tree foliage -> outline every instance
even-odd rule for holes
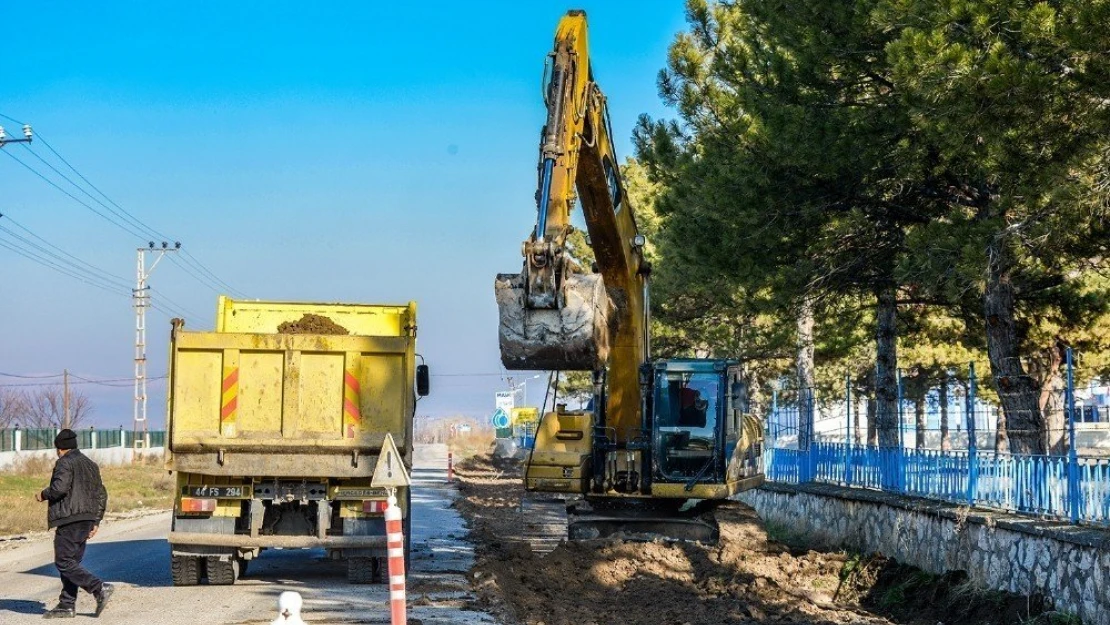
[[[1105,266],[1108,205],[1107,145],[1110,34],[1104,29],[1109,5],[1082,1],[1028,2],[1013,0],[739,0],[728,2],[687,1],[688,30],[677,34],[659,81],[660,95],[678,114],[675,120],[641,119],[633,138],[647,179],[635,185],[652,205],[659,263],[653,296],[661,345],[740,355],[776,376],[787,368],[803,303],[814,302],[816,359],[841,373],[817,375],[818,385],[854,370],[874,389],[881,445],[895,442],[894,372],[902,365],[917,395],[925,396],[931,380],[956,375],[972,360],[994,376],[1012,451],[1034,453],[1053,446],[1046,417],[1046,389],[1056,383],[1064,346],[1103,354],[1109,282],[1099,273]],[[1091,355],[1091,369],[1106,369],[1102,358]],[[860,325],[871,328],[869,347]]]

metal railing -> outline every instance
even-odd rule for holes
[[[896,446],[879,446],[873,436],[860,435],[858,397],[853,398],[849,381],[844,409],[840,414],[842,428],[818,431],[807,441],[801,421],[807,417],[786,394],[774,396],[768,417],[765,468],[767,481],[791,484],[822,483],[877,490],[1101,526],[1110,526],[1110,456],[1080,452],[1076,424],[1100,423],[1106,407],[1077,405],[1069,352],[1066,388],[1055,392],[1056,414],[1063,423],[1063,430],[1055,430],[1055,438],[1067,451],[1037,455],[1011,453],[1001,446],[996,448],[999,407],[983,405],[976,395],[976,382],[972,366],[964,395],[943,410],[948,417],[942,439],[932,428],[926,433],[920,399],[908,428],[899,384],[898,437]]]
[[[0,452],[14,452],[53,449],[55,438],[59,430],[55,428],[0,428]],[[131,448],[135,446],[135,432],[120,429],[88,429],[74,430],[78,437],[78,448],[85,449]],[[140,445],[144,447],[164,447],[166,438],[165,430],[153,430],[148,432],[150,445]]]

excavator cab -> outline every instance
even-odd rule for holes
[[[606,419],[603,383],[589,410],[568,411],[563,408],[545,415],[526,467],[526,490],[577,495],[568,505],[568,536],[574,540],[616,535],[629,539],[649,540],[659,537],[707,542],[717,541],[718,531],[713,511],[737,493],[762,485],[762,426],[748,411],[747,393],[737,361],[704,359],[668,359],[646,364],[640,371],[644,418],[638,433],[630,432],[620,441]]]
[[[724,415],[724,381],[722,372],[701,370],[708,368],[695,363],[662,362],[657,366],[654,396],[653,447],[656,451],[655,467],[656,481],[695,482],[718,477],[724,464],[721,456]]]
[[[689,497],[695,499],[724,499],[761,481],[761,427],[758,421],[749,415],[746,388],[736,361],[703,359],[672,359],[657,361],[654,366],[650,405],[653,464],[652,493],[658,496]]]

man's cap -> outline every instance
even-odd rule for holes
[[[67,428],[60,431],[55,438],[54,443],[55,448],[60,450],[73,449],[77,449],[77,434],[72,430]]]

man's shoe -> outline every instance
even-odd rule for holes
[[[75,608],[59,605],[54,608],[44,613],[42,618],[75,618]]]
[[[115,590],[114,585],[108,583],[104,583],[100,592],[96,597],[97,605],[95,613],[96,618],[100,616],[107,604],[110,597]]]

